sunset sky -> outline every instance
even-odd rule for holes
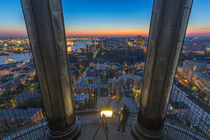
[[[62,0],[66,30],[67,35],[76,36],[91,36],[96,35],[105,36],[118,36],[141,35],[147,35],[148,33],[151,15],[152,7],[153,0]],[[26,30],[21,7],[20,0],[1,0],[0,5],[0,36],[26,36]],[[210,0],[194,0],[193,6],[189,23],[187,34],[190,35],[210,35]]]

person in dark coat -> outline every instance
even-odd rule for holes
[[[117,132],[120,133],[121,128],[122,129],[122,133],[125,133],[125,130],[128,118],[130,113],[126,106],[127,105],[122,105],[122,106],[119,112],[119,123]]]

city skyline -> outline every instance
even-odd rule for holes
[[[28,139],[32,140],[43,139],[65,140],[70,139],[84,140],[88,139],[99,140],[103,139],[116,140],[130,140],[134,139],[153,140],[177,140],[196,139],[203,140],[210,139],[210,37],[210,19],[208,19],[210,0],[106,0],[102,1],[92,0],[7,0],[0,2],[0,123],[0,139]],[[186,35],[188,20],[190,24]],[[195,1],[192,13],[193,1]]]
[[[67,0],[62,0],[63,9],[66,32],[67,36],[132,36],[141,35],[146,36],[148,35],[151,15],[153,0],[148,0],[144,1],[140,0],[133,0],[128,2],[124,0],[119,2],[120,1],[98,1],[94,0],[90,1],[84,0],[77,1]],[[8,1],[2,1],[0,7],[0,18],[2,19],[0,23],[0,36],[27,36],[24,20],[21,7],[20,1],[6,0]],[[209,6],[210,2],[209,0],[202,0],[198,1],[194,1],[194,2],[187,32],[187,35],[210,35],[210,19],[206,18],[210,12]]]

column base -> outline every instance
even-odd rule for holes
[[[77,138],[77,137],[80,133],[81,128],[81,124],[77,117],[75,115],[75,120],[73,124],[68,128],[60,130],[54,131],[48,131],[48,139],[51,140],[73,140]]]
[[[153,131],[149,130],[142,127],[138,121],[136,120],[132,125],[131,132],[134,137],[138,140],[162,140],[163,138],[163,131],[165,130]]]

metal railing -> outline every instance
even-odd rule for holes
[[[206,140],[209,138],[191,129],[177,123],[175,123],[171,121],[165,121],[165,125],[164,138],[166,140],[176,140],[178,139],[183,140],[187,139],[194,140]],[[47,121],[43,121],[43,122],[36,123],[18,130],[19,131],[14,132],[11,134],[3,137],[2,139],[5,140],[16,139],[20,140],[25,139],[30,139],[34,140],[41,139],[47,139],[47,132],[48,134],[47,125]],[[89,125],[97,125],[100,120],[97,117],[96,113],[98,113],[97,111],[93,112],[94,111],[85,111],[81,112],[78,112],[77,115],[79,116],[82,126]],[[135,121],[137,114],[137,112],[134,112],[130,114],[129,119],[127,123],[128,127]],[[117,125],[116,119],[111,121],[109,121],[109,124],[116,125]],[[93,116],[94,113],[94,118]]]
[[[188,88],[183,85],[179,83],[176,85],[174,85],[172,94],[171,95],[169,104],[168,109],[167,116],[166,114],[166,119],[176,123],[182,125],[195,131],[201,133],[207,137],[210,137],[210,106],[205,102],[200,99],[197,95],[197,93]]]
[[[0,100],[0,138],[3,137],[8,136],[17,132],[28,126],[32,126],[45,120],[44,108],[40,90],[39,86],[33,66],[31,65],[32,61],[28,61],[25,65],[29,65],[33,68],[31,68],[25,72],[23,68],[22,74],[16,77],[14,83],[14,79],[8,80],[9,83],[1,87]],[[182,125],[186,128],[210,138],[210,110],[209,105],[198,98],[195,92],[178,83],[177,85],[174,85],[170,99],[166,120],[173,122],[178,125]],[[119,110],[121,105],[125,104],[129,110],[133,113],[138,112],[138,104],[135,99],[132,95],[127,96],[122,88],[118,94],[108,94],[107,87],[97,81],[91,84],[82,82],[79,86],[74,86],[73,90],[74,106],[76,113],[81,114],[85,112],[96,112],[102,109],[111,109],[115,111]],[[35,91],[31,91],[32,85],[34,90]]]
[[[2,93],[0,97],[0,139],[2,136],[6,136],[10,134],[18,131],[25,127],[27,127],[43,121],[45,118],[44,109],[41,94],[39,93],[30,92],[30,90],[31,84],[29,80],[27,85],[26,83],[25,86],[24,86],[18,82],[19,83],[11,83],[15,88],[14,90],[10,90],[2,91]],[[33,87],[34,85],[34,78],[33,80]]]
[[[200,133],[197,132],[183,125],[181,125],[178,123],[177,123],[170,121],[167,120],[165,123],[165,132],[164,139],[169,140],[167,139],[172,140],[178,140],[176,139],[184,140],[188,139],[193,140],[205,140],[209,139],[209,138]]]

